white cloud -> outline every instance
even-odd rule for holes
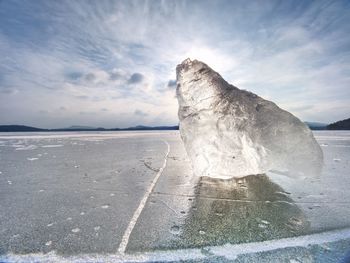
[[[11,14],[5,7],[18,3],[3,3],[0,13],[0,54],[6,61],[0,65],[0,110],[12,114],[1,114],[0,123],[23,123],[46,127],[63,127],[73,124],[111,127],[143,124],[160,125],[177,123],[177,106],[174,89],[169,89],[168,82],[175,79],[175,66],[187,57],[202,60],[239,88],[250,90],[284,107],[303,119],[329,122],[346,117],[350,96],[349,92],[350,52],[349,21],[342,2],[319,1],[306,4],[284,1],[280,3],[255,1],[248,5],[235,1],[170,1],[126,1],[98,2],[68,1],[57,3],[18,4]],[[19,32],[13,21],[22,26],[29,33]],[[148,114],[141,116],[135,116],[137,109]],[[28,23],[21,18],[25,16],[36,23]],[[48,114],[37,114],[41,110],[47,110]]]

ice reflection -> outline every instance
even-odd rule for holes
[[[226,180],[203,177],[200,180],[196,190],[196,196],[190,213],[184,224],[182,233],[177,242],[179,242],[178,246],[195,247],[200,247],[208,245],[218,245],[228,243],[237,243],[261,241],[298,235],[306,233],[310,225],[301,209],[297,207],[287,193],[278,185],[274,183],[265,175],[251,175],[243,178]]]

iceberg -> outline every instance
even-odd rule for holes
[[[204,63],[197,60],[187,59],[176,67],[177,81],[177,96],[179,107],[178,114],[180,122],[180,133],[188,155],[191,161],[193,169],[195,175],[226,179],[256,174],[263,174],[270,170],[282,171],[291,175],[301,175],[320,174],[323,162],[323,153],[311,131],[305,124],[292,114],[280,108],[274,103],[245,90],[241,90],[225,81],[220,75]]]

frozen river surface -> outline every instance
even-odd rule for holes
[[[301,177],[296,178],[288,177],[277,171],[262,175],[227,181],[208,178],[194,178],[178,131],[167,132],[57,133],[0,133],[0,261],[11,262],[45,261],[90,262],[102,261],[131,262],[155,261],[228,262],[339,262],[350,249],[350,132],[330,131],[315,132],[315,136],[322,148],[325,159],[324,173],[317,178]]]

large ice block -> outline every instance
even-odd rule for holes
[[[309,128],[295,116],[279,107],[274,103],[245,90],[241,90],[225,81],[220,75],[204,63],[196,60],[192,61],[188,59],[177,66],[177,95],[179,107],[180,132],[189,157],[192,163],[195,174],[199,176],[208,176],[218,178],[225,178],[240,177],[253,174],[260,174],[272,169],[287,172],[292,175],[299,174],[309,175],[319,173],[323,162],[323,156],[322,151]]]

